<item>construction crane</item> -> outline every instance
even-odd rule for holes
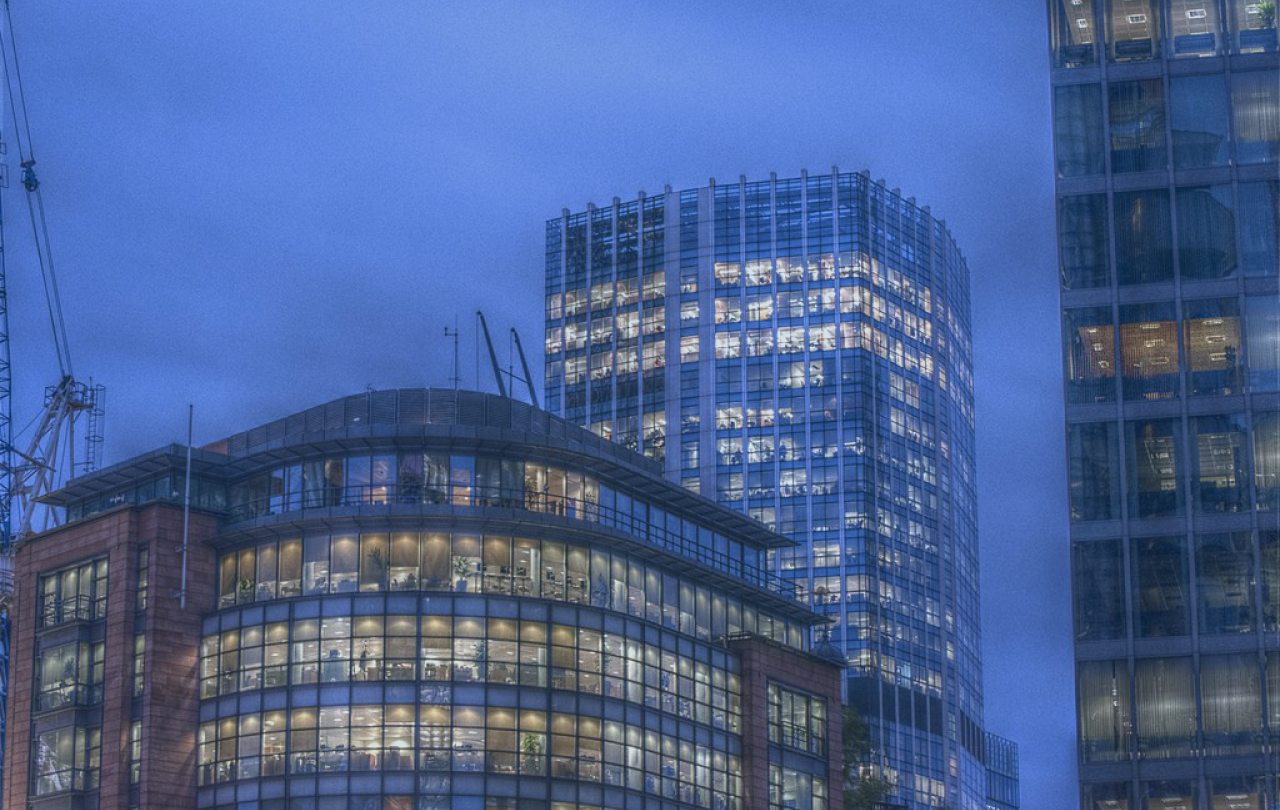
[[[29,533],[46,530],[60,521],[57,511],[40,505],[40,497],[57,488],[75,472],[90,472],[100,461],[105,390],[102,386],[78,381],[74,374],[49,240],[49,233],[32,144],[8,0],[4,0],[4,15],[0,22],[0,55],[3,61],[4,89],[10,116],[12,139],[17,148],[22,185],[59,368],[58,382],[46,388],[43,408],[33,423],[35,428],[23,451],[16,446],[12,418],[13,381],[10,355],[7,262],[4,237],[5,211],[0,191],[0,769],[3,763],[10,630],[9,611],[14,594],[13,550],[15,542]],[[89,423],[85,438],[86,456],[78,466],[75,453],[77,420],[85,414]],[[0,188],[8,189],[8,166],[0,163]],[[8,154],[7,144],[0,133],[0,153]]]
[[[45,211],[30,133],[9,5],[5,0],[4,17],[0,22],[0,53],[3,57],[5,89],[21,171],[21,181],[32,233],[59,370],[58,383],[46,387],[42,411],[34,421],[34,431],[22,450],[15,443],[12,422],[12,379],[9,335],[6,256],[2,225],[7,222],[0,202],[0,551],[9,550],[13,543],[32,531],[43,531],[59,523],[58,512],[40,506],[40,497],[58,487],[73,474],[91,472],[100,463],[103,431],[105,388],[92,382],[82,382],[75,376],[54,266]],[[76,422],[85,415],[89,426],[83,437],[84,457],[77,462]],[[0,172],[0,186],[7,187],[7,172]],[[0,138],[0,153],[8,150]]]

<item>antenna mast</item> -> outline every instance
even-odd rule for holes
[[[455,322],[455,327],[451,330],[447,325],[444,329],[444,336],[453,338],[453,372],[449,380],[456,391],[460,386],[459,357],[459,332]]]

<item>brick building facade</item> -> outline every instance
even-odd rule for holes
[[[666,482],[653,462],[519,402],[468,392],[404,390],[350,396],[193,451],[184,593],[183,516],[187,448],[172,445],[72,481],[48,500],[67,512],[66,525],[25,539],[18,548],[4,806],[8,810],[120,810],[189,807],[248,810],[664,810],[840,807],[840,666],[807,651],[814,614],[765,565],[766,551],[793,543],[751,520]]]

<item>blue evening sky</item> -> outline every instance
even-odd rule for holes
[[[482,306],[497,335],[516,325],[540,370],[544,221],[567,208],[739,177],[866,169],[944,217],[970,263],[975,331],[987,722],[1020,744],[1024,809],[1074,807],[1073,697],[1045,9],[1039,0],[933,3],[894,0],[593,3],[539,2],[184,2],[70,3],[11,0],[32,128],[77,373],[108,385],[107,460],[112,462],[185,436],[185,404],[195,401],[199,443],[371,386],[448,385],[452,349],[441,333],[457,319],[463,331],[463,385],[476,386],[471,312]],[[17,424],[30,422],[57,370],[19,192],[4,196]]]

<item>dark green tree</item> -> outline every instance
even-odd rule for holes
[[[869,761],[874,751],[871,741],[869,728],[863,717],[853,707],[844,707],[842,724],[843,744],[844,810],[873,810],[892,789],[892,784],[880,776],[863,773],[863,768]]]

